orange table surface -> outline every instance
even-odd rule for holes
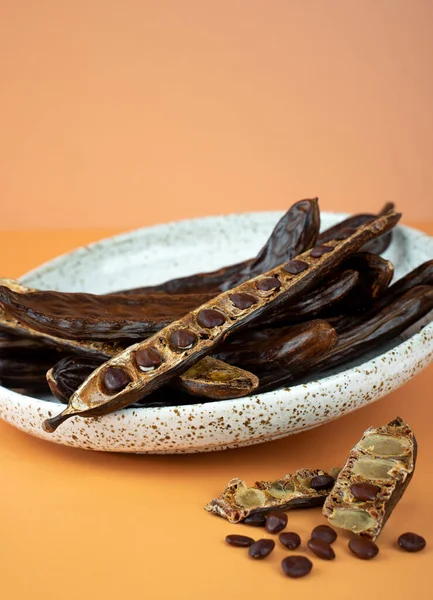
[[[367,597],[432,598],[429,569],[433,566],[433,521],[431,514],[433,491],[433,440],[432,365],[404,386],[378,402],[324,426],[277,441],[243,449],[194,455],[166,456],[112,454],[73,449],[36,439],[0,421],[0,538],[1,596],[10,599],[183,599],[198,600],[287,597],[355,600]],[[327,468],[344,463],[347,453],[368,426],[382,425],[398,415],[406,419],[415,431],[420,446],[416,475],[379,539],[380,555],[368,563],[352,557],[347,548],[348,536],[342,531],[334,545],[338,557],[332,563],[315,559],[313,572],[305,579],[291,580],[282,574],[280,560],[289,553],[277,542],[275,552],[263,562],[250,560],[245,550],[228,547],[223,540],[228,533],[242,533],[257,538],[265,532],[255,528],[230,524],[203,511],[204,505],[224,488],[229,479],[236,476],[250,482],[281,477],[302,467]],[[0,274],[15,278],[39,263],[80,245],[116,232],[100,230],[5,232],[0,235]],[[316,524],[326,523],[319,509],[290,512],[288,529],[300,533],[302,540],[301,553],[305,553],[309,533]],[[404,531],[415,531],[425,536],[429,546],[420,554],[409,554],[397,549],[396,538]],[[433,223],[417,223],[418,227],[433,235]]]

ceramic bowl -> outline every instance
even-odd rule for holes
[[[181,453],[209,451],[240,447],[276,439],[318,426],[374,402],[411,379],[433,359],[433,324],[428,317],[391,343],[352,363],[341,366],[317,380],[307,381],[299,385],[241,399],[176,406],[176,391],[168,390],[174,406],[159,408],[132,408],[99,418],[73,418],[66,422],[53,434],[44,433],[41,425],[44,419],[59,412],[61,407],[54,398],[25,396],[0,387],[0,416],[10,424],[28,433],[56,443],[92,450],[143,453]],[[262,212],[204,218],[167,224],[138,230],[103,240],[54,259],[22,277],[21,282],[37,288],[69,291],[102,293],[140,285],[158,283],[173,277],[216,268],[255,255],[282,214],[277,212]],[[396,279],[433,256],[433,238],[406,227],[398,226],[395,231],[393,242],[386,255],[396,266]],[[326,228],[347,215],[322,213],[322,226]]]

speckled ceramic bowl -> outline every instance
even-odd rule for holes
[[[37,398],[21,395],[0,387],[0,416],[9,423],[30,434],[58,443],[91,450],[148,453],[179,453],[208,451],[245,446],[279,438],[318,426],[379,399],[414,376],[433,359],[433,323],[428,318],[387,346],[348,365],[342,366],[318,380],[308,381],[300,385],[242,399],[160,408],[127,409],[108,416],[90,419],[73,418],[65,423],[53,434],[44,433],[41,426],[43,420],[61,410],[61,406],[52,398]],[[98,242],[60,257],[36,269],[22,278],[23,283],[39,288],[101,293],[123,288],[155,283],[171,278],[232,263],[254,255],[264,242],[281,214],[273,212],[215,217],[179,222],[135,231]],[[433,256],[433,238],[399,225],[395,232],[393,243],[387,254],[396,267],[397,278]],[[345,216],[325,213],[322,217],[323,226],[328,227]],[[173,400],[176,405],[175,391],[170,390]]]

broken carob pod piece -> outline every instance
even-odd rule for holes
[[[393,203],[386,203],[377,215],[371,214],[356,214],[349,217],[320,233],[317,240],[317,244],[323,244],[332,239],[343,239],[351,234],[351,230],[358,228],[363,225],[373,222],[377,217],[389,215],[396,211]],[[362,249],[364,251],[380,254],[386,251],[392,241],[392,230],[383,235],[367,243]]]
[[[323,514],[333,526],[346,529],[375,542],[390,515],[405,491],[413,475],[417,456],[417,442],[411,429],[399,416],[387,425],[377,428],[370,428],[365,431],[361,439],[351,451],[345,464],[338,476],[336,482],[323,507]],[[371,493],[374,485],[375,493]]]
[[[386,260],[377,254],[366,252],[360,252],[352,255],[346,262],[344,267],[358,271],[360,275],[360,284],[358,294],[371,300],[380,297],[386,291],[392,280],[394,273],[394,265],[388,260]]]
[[[116,355],[126,347],[118,342],[102,342],[86,340],[72,340],[61,338],[45,333],[38,331],[19,321],[15,318],[6,314],[0,305],[0,333],[19,336],[23,339],[28,339],[32,342],[42,342],[48,347],[52,347],[70,354],[76,353],[82,355],[106,359]]]
[[[252,393],[259,386],[259,380],[257,376],[243,369],[226,363],[213,357],[208,356],[203,358],[197,363],[171,382],[172,386],[179,389],[192,396],[202,397],[211,399],[220,400],[243,397]]]
[[[231,523],[239,523],[254,515],[287,510],[294,508],[310,508],[321,506],[330,490],[316,490],[311,487],[311,480],[315,477],[325,475],[325,471],[308,469],[301,469],[278,480],[256,482],[254,486],[250,487],[243,481],[236,478],[231,480],[220,496],[214,499],[205,506],[205,510],[225,518]]]
[[[161,329],[212,298],[212,294],[197,294],[171,295],[167,294],[129,295],[114,294],[107,296],[95,294],[29,290],[15,281],[13,286],[10,280],[0,280],[0,305],[7,314],[17,319],[22,323],[38,331],[69,340],[124,341],[134,341],[141,340]]]
[[[306,321],[312,319],[323,318],[334,311],[344,312],[344,308],[349,300],[358,289],[360,282],[360,276],[358,271],[349,269],[340,272],[336,275],[325,281],[321,286],[316,288],[291,305],[286,307],[274,315],[264,323],[260,323],[261,326],[279,326]]]
[[[290,262],[218,296],[208,303],[191,312],[141,343],[131,346],[95,370],[72,396],[66,409],[61,414],[44,421],[44,429],[50,433],[71,416],[93,417],[108,414],[132,404],[164,385],[210,353],[229,335],[246,327],[256,320],[266,317],[285,303],[292,302],[298,297],[312,288],[369,240],[393,227],[400,217],[397,213],[378,219],[356,231],[351,237],[341,241],[329,242],[327,251],[319,256],[313,250],[300,255],[299,259],[310,267],[297,275],[290,274]],[[151,352],[161,358],[160,366],[150,370],[142,371],[137,363],[137,355],[143,352]]]
[[[253,392],[258,386],[258,377],[247,371],[225,363],[212,357],[205,357],[195,365],[173,380],[169,385],[190,395],[204,398],[220,400],[245,396]],[[66,357],[57,363],[46,375],[49,386],[54,396],[66,404],[71,396],[95,369],[101,365],[103,361],[87,357]],[[147,353],[137,357],[141,367],[150,369],[159,366],[159,358]]]
[[[282,370],[294,372],[312,357],[316,358],[326,355],[338,342],[338,336],[335,330],[328,322],[321,320],[316,320],[308,322],[276,329],[255,330],[227,341],[216,354],[217,357],[226,362],[252,371],[261,377],[269,372],[273,373],[277,370]]]
[[[249,279],[270,270],[312,247],[315,243],[320,227],[320,216],[317,198],[300,201],[292,205],[276,225],[265,245],[254,258],[210,272],[199,273],[194,275],[173,279],[161,284],[122,291],[122,293],[148,293],[152,292],[181,293],[199,293],[224,291]]]
[[[378,312],[373,309],[372,314],[368,313],[364,314],[363,320],[359,320],[357,325],[338,333],[338,342],[336,346],[330,349],[328,353],[322,357],[311,356],[309,360],[305,359],[296,372],[288,372],[282,369],[276,369],[267,373],[260,378],[259,393],[301,381],[308,374],[319,373],[351,361],[391,340],[402,333],[433,310],[433,286],[417,286],[391,301]]]

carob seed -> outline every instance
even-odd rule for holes
[[[288,520],[287,514],[281,511],[274,511],[269,513],[266,519],[266,523],[265,528],[269,533],[277,533],[286,527]]]
[[[131,379],[127,372],[125,372],[122,368],[113,366],[106,369],[103,373],[101,382],[105,392],[109,395],[113,395],[123,390],[131,381]]]
[[[312,489],[317,491],[322,490],[327,490],[332,488],[334,484],[335,480],[332,476],[328,475],[317,475],[311,479],[310,485]]]
[[[195,344],[197,340],[197,336],[192,332],[186,329],[179,329],[173,331],[170,336],[170,343],[173,348],[177,350],[185,350],[191,348]]]
[[[247,309],[257,303],[257,299],[253,296],[249,294],[245,293],[235,293],[230,296],[230,300],[238,309],[243,310]]]
[[[224,324],[226,320],[225,316],[220,312],[216,310],[212,309],[203,309],[198,315],[197,320],[199,324],[203,327],[208,328],[213,328]]]
[[[408,552],[416,552],[420,551],[425,548],[426,544],[426,540],[421,536],[417,534],[411,532],[407,532],[399,536],[398,541],[398,545],[404,550]]]
[[[268,291],[277,289],[281,287],[281,283],[278,279],[277,277],[268,277],[259,281],[256,285],[257,289],[261,290],[262,291]]]
[[[330,544],[335,541],[337,537],[337,533],[330,527],[326,525],[320,525],[315,527],[312,531],[311,535],[311,539],[320,539]]]
[[[149,371],[157,368],[162,363],[162,359],[158,352],[151,348],[144,348],[135,352],[135,360],[137,365],[140,370],[145,371]]]
[[[225,541],[230,545],[236,547],[249,547],[254,543],[254,539],[250,538],[251,537],[240,535],[232,534],[226,536]]]
[[[249,549],[249,554],[251,558],[257,559],[261,559],[267,557],[273,550],[275,546],[274,540],[264,539],[260,539],[252,544]]]
[[[325,254],[333,251],[334,249],[333,247],[327,246],[317,246],[311,251],[310,256],[314,258],[319,258]]]
[[[306,575],[311,571],[313,564],[308,558],[304,556],[297,555],[295,556],[289,556],[283,559],[281,564],[283,572],[288,576],[293,578],[297,578],[302,577]]]
[[[366,538],[359,537],[355,537],[350,540],[348,545],[353,554],[359,558],[364,560],[368,560],[374,558],[378,554],[379,550],[378,546],[372,541]]]
[[[284,533],[280,533],[279,538],[280,542],[287,548],[291,550],[293,550],[300,546],[301,542],[301,538],[300,537],[297,533],[293,532],[282,532]]]
[[[326,560],[331,560],[335,559],[335,553],[333,549],[329,543],[322,539],[318,538],[313,538],[315,539],[310,539],[307,543],[308,548],[319,558]]]
[[[309,267],[308,263],[304,261],[300,260],[293,260],[289,262],[284,266],[284,270],[289,273],[295,275],[300,273],[308,269]]]
[[[380,491],[380,487],[376,485],[365,482],[359,482],[351,485],[350,490],[353,496],[357,499],[363,501],[374,501]]]
[[[265,526],[266,522],[266,514],[256,513],[250,515],[246,517],[243,521],[244,524],[258,527]]]

